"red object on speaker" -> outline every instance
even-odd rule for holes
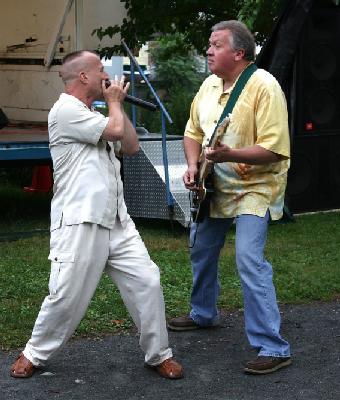
[[[37,166],[33,167],[32,177],[32,181],[31,186],[27,187],[24,187],[23,191],[28,192],[48,192],[52,189],[53,183],[53,181],[51,169],[49,165],[44,165],[40,166]]]
[[[306,131],[310,131],[314,130],[314,126],[312,122],[306,122],[305,125],[305,129]]]

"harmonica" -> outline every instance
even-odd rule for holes
[[[141,99],[130,95],[126,95],[124,99],[125,102],[147,109],[151,111],[155,111],[158,109],[158,105],[155,104]],[[110,80],[105,80],[105,85],[107,89],[111,84]]]

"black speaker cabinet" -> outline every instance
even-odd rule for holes
[[[323,210],[335,208],[340,208],[340,6],[336,6],[334,2],[323,0],[315,0],[312,8],[307,18],[296,58],[295,83],[295,120],[292,141],[292,147],[291,168],[288,174],[288,182],[286,194],[286,203],[292,212],[299,212]]]
[[[296,72],[296,114],[297,118],[296,125],[296,134],[326,134],[340,132],[340,21],[340,6],[336,6],[332,1],[316,0],[307,18],[297,55]]]
[[[288,182],[286,194],[286,203],[291,212],[301,212],[323,210],[336,208],[340,208],[340,135],[329,135],[296,136],[293,140],[293,148],[291,162],[291,167],[288,174]]]

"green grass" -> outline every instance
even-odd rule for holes
[[[47,287],[50,267],[47,259],[49,248],[49,236],[48,232],[50,195],[33,195],[7,187],[0,190],[0,204],[2,211],[2,218],[0,224],[0,346],[4,349],[22,347],[29,337],[43,298],[48,294]],[[340,241],[340,213],[333,212],[308,215],[296,217],[296,223],[270,225],[266,253],[274,268],[274,276],[278,300],[282,303],[305,303],[319,300],[327,302],[340,294],[340,255],[338,248]],[[160,268],[165,298],[167,315],[172,316],[188,312],[191,284],[191,272],[188,248],[188,231],[177,224],[173,232],[168,221],[137,220],[137,226],[152,258]],[[85,317],[77,330],[76,335],[97,336],[124,330],[132,325],[115,285],[104,275]],[[234,259],[234,229],[227,236],[220,263],[221,295],[219,301],[219,307],[229,309],[242,308],[242,297]]]

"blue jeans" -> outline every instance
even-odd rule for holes
[[[280,336],[280,325],[281,321],[276,299],[275,289],[273,283],[273,273],[271,264],[264,257],[264,250],[267,234],[269,211],[267,215],[263,218],[252,215],[241,215],[236,218],[236,263],[242,286],[244,302],[245,329],[250,345],[258,351],[258,355],[280,357],[290,357],[290,344]],[[234,219],[207,218],[201,223],[192,225],[190,237],[191,247],[191,260],[193,272],[193,285],[191,297],[191,308],[190,316],[196,323],[202,326],[210,326],[218,323],[219,315],[217,308],[217,301],[220,290],[220,286],[218,278],[218,259],[225,240],[226,233],[232,224]]]

